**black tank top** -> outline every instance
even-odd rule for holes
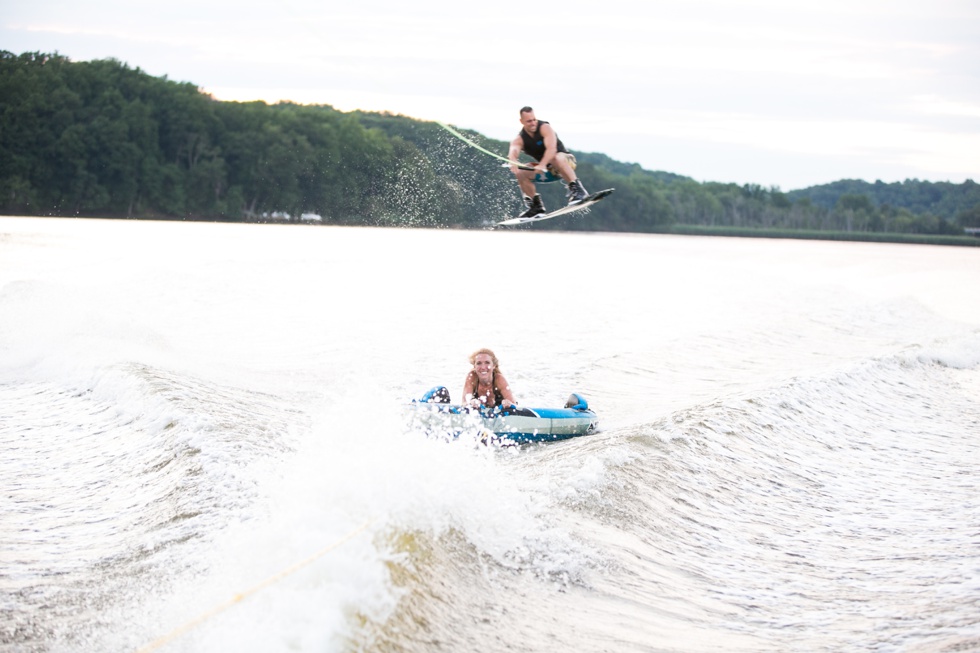
[[[545,153],[545,147],[543,138],[540,134],[541,125],[551,124],[547,122],[538,120],[538,129],[534,135],[529,135],[525,129],[521,129],[520,134],[523,145],[523,151],[536,160],[540,161],[543,157]],[[568,152],[560,139],[557,139],[557,152]]]
[[[489,406],[500,407],[502,404],[503,398],[502,394],[495,384],[493,387],[493,396],[494,402],[491,406],[488,402],[489,397],[482,395],[477,395],[477,399],[479,399],[483,405]]]
[[[494,402],[493,406],[501,406],[503,399],[504,399],[502,393],[497,385],[496,376],[495,372],[492,377],[491,384],[492,391]],[[479,392],[479,384],[478,380],[474,378],[473,396],[480,401],[480,403],[486,406],[490,406],[487,401],[490,397],[478,394]],[[472,371],[468,373],[468,377],[471,375],[475,376],[475,372]]]

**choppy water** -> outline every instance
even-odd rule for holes
[[[980,253],[958,248],[654,236],[435,231],[0,218],[0,651],[718,651],[980,651],[980,376]],[[502,450],[428,440],[406,429],[401,404],[438,383],[460,392],[470,350],[494,347],[522,404],[556,407],[577,390],[601,416],[600,434],[549,445]]]

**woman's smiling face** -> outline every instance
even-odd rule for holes
[[[494,368],[491,355],[485,354],[480,354],[475,357],[473,366],[479,378],[483,380],[488,380],[491,375]]]

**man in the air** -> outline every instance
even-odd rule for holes
[[[520,110],[520,121],[523,126],[517,137],[512,141],[508,157],[513,164],[510,168],[515,175],[521,191],[526,209],[519,217],[526,218],[546,213],[541,197],[536,191],[535,183],[553,182],[561,178],[568,186],[569,205],[579,203],[589,195],[575,174],[576,163],[575,158],[566,148],[548,122],[537,120],[532,107],[526,106]],[[532,164],[519,164],[519,154],[524,152],[536,161]],[[530,170],[521,169],[518,165],[534,168]]]

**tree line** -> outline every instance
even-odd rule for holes
[[[259,221],[315,214],[326,224],[481,227],[521,211],[515,182],[499,162],[470,148],[434,123],[386,113],[340,112],[327,105],[216,101],[194,85],[151,76],[114,59],[75,63],[60,54],[0,52],[0,214]],[[956,184],[911,180],[898,184],[846,181],[785,193],[775,187],[698,182],[683,176],[620,162],[598,153],[576,153],[580,175],[591,189],[616,187],[615,199],[595,206],[589,219],[572,218],[538,225],[543,229],[655,232],[678,227],[932,234],[963,234],[963,227],[980,227],[980,187],[972,181]],[[561,184],[542,186],[545,204],[556,207],[565,202]],[[506,152],[507,144],[467,131],[468,136],[492,151]]]

